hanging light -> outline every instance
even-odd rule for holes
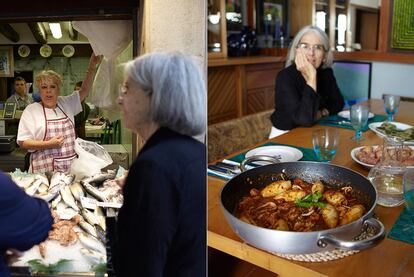
[[[62,33],[60,23],[49,23],[49,25],[52,35],[55,39],[60,39],[62,37]]]

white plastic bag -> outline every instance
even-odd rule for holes
[[[75,141],[75,150],[78,156],[78,158],[72,163],[70,172],[76,175],[77,179],[92,176],[101,173],[101,169],[109,165],[113,162],[108,152],[100,145],[94,142],[88,141],[78,138]]]

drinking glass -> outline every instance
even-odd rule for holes
[[[368,106],[360,105],[352,105],[350,109],[350,118],[352,126],[355,131],[355,135],[352,139],[356,141],[360,141],[363,140],[362,135],[362,131],[363,127],[367,124],[369,115],[369,108]]]
[[[393,121],[394,119],[394,114],[397,113],[400,102],[400,97],[396,95],[386,94],[383,95],[384,104],[384,108],[388,116],[388,121]]]
[[[405,205],[407,209],[411,215],[411,218],[414,224],[414,169],[407,169],[403,176],[403,187],[404,193]]]
[[[339,142],[339,135],[340,135],[338,131],[333,129],[318,129],[313,131],[312,135],[312,139],[314,151],[319,161],[324,162],[330,162],[334,157],[336,153]]]

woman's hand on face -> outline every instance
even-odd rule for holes
[[[50,148],[59,148],[63,145],[64,137],[61,135],[53,137],[48,141],[49,147]]]
[[[316,93],[316,74],[317,74],[316,70],[313,65],[309,62],[303,50],[301,49],[296,49],[295,64],[298,71],[300,71],[305,80],[308,85],[312,87],[315,91]]]

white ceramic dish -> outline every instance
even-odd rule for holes
[[[387,135],[383,133],[379,130],[377,130],[377,127],[381,126],[383,122],[376,122],[368,125],[369,128],[373,131],[380,137],[382,138],[386,136]],[[398,128],[396,129],[405,130],[411,128],[413,128],[413,126],[406,124],[398,122],[389,122],[393,124]],[[410,140],[412,141],[406,141],[403,143],[408,144],[414,144],[414,140]]]
[[[282,162],[291,162],[300,160],[303,156],[302,152],[296,148],[291,147],[287,146],[263,146],[251,150],[246,153],[245,157],[248,158],[252,156],[259,155],[263,155],[272,156],[277,158]],[[259,163],[257,164],[263,164],[261,163],[257,162]]]
[[[369,169],[373,167],[374,167],[374,165],[365,163],[359,160],[356,156],[356,154],[363,148],[367,146],[360,146],[362,147],[357,147],[351,150],[351,157],[354,161],[363,166]],[[373,145],[374,149],[375,149],[379,146],[377,145]],[[407,166],[407,168],[414,168],[414,166]],[[410,148],[414,150],[414,146],[410,146]]]
[[[350,120],[350,112],[349,110],[345,110],[340,112],[339,111],[338,115],[349,120]],[[374,117],[374,114],[370,112],[369,113],[369,119]]]

